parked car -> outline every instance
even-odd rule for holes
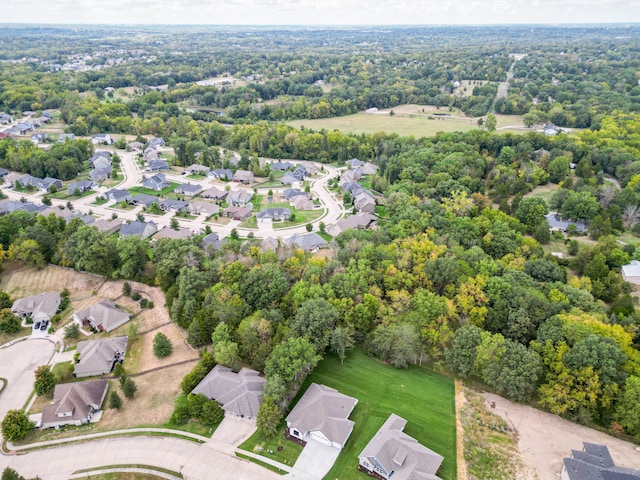
[[[46,330],[48,323],[48,321],[43,321],[41,327],[40,325],[40,330],[42,331]]]
[[[33,329],[34,327],[34,330],[36,330],[40,328],[40,322],[38,322],[34,325]]]

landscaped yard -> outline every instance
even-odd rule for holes
[[[327,385],[358,399],[358,403],[350,417],[355,423],[354,429],[338,459],[324,479],[330,480],[337,479],[344,480],[369,478],[357,470],[359,454],[392,412],[407,420],[406,433],[445,458],[438,474],[443,480],[456,480],[456,435],[455,424],[454,383],[452,379],[432,372],[424,368],[412,366],[405,370],[393,368],[367,356],[358,349],[353,349],[342,366],[336,355],[327,355],[309,376],[300,390],[299,397],[311,382]]]
[[[158,191],[140,186],[133,187],[128,190],[132,195],[143,194],[173,198],[177,198],[173,195],[173,191],[179,184],[172,181],[168,186],[159,191]]]
[[[290,212],[295,213],[295,221],[273,222],[273,229],[286,228],[306,223],[311,222],[319,218],[324,213],[324,209],[320,209],[308,210],[305,211],[301,210],[297,210],[292,208]]]
[[[253,452],[270,459],[292,466],[295,462],[302,451],[302,446],[288,440],[284,436],[284,430],[286,423],[283,421],[275,436],[267,437],[257,431],[243,443],[238,447],[246,451]]]

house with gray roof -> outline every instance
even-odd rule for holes
[[[320,236],[314,232],[304,234],[295,234],[285,240],[286,245],[292,248],[299,248],[306,251],[315,251],[321,248],[324,248],[328,246],[327,242]]]
[[[0,168],[0,178],[3,178],[9,174],[9,171],[3,168]]]
[[[115,219],[101,219],[96,221],[93,225],[95,227],[100,231],[105,233],[109,235],[113,234],[119,231],[122,225],[123,221],[117,218]]]
[[[283,191],[282,196],[285,200],[289,200],[289,201],[293,198],[297,196],[304,196],[308,198],[309,194],[298,189],[294,188],[288,188]]]
[[[44,192],[48,192],[53,186],[57,190],[62,189],[63,185],[61,180],[55,178],[47,177],[39,181],[38,188]]]
[[[357,211],[371,214],[375,212],[376,203],[374,198],[368,195],[364,192],[362,192],[356,196],[354,200],[354,205]]]
[[[564,220],[559,216],[557,212],[551,212],[545,216],[551,232],[559,231],[564,233],[568,231],[571,225],[575,225],[575,230],[577,233],[581,233],[585,232],[587,228],[586,224],[578,221],[568,220]]]
[[[159,240],[164,238],[177,240],[182,239],[190,238],[193,234],[190,229],[182,228],[175,230],[170,227],[164,227],[152,237],[152,242]]]
[[[306,196],[300,195],[292,197],[289,204],[297,210],[301,210],[303,211],[308,210],[312,210],[316,207],[313,201]]]
[[[283,185],[292,185],[296,184],[300,182],[300,180],[294,176],[292,172],[286,172],[282,178],[280,179],[280,183]]]
[[[134,205],[141,205],[145,208],[149,208],[153,203],[159,203],[158,197],[153,195],[147,194],[137,194],[136,196],[132,197],[131,202]]]
[[[215,179],[229,181],[233,178],[233,173],[231,170],[227,169],[215,169],[208,173],[208,176],[213,178]]]
[[[142,185],[143,187],[157,191],[161,191],[161,190],[169,185],[164,174],[160,173],[155,174],[155,175],[142,179]]]
[[[91,140],[94,145],[101,144],[111,145],[111,144],[115,143],[115,139],[114,139],[108,134],[94,134]]]
[[[632,260],[629,264],[621,266],[621,272],[623,280],[630,283],[636,284],[640,284],[640,261]]]
[[[572,450],[571,457],[563,459],[563,466],[560,474],[561,480],[629,480],[640,479],[640,468],[629,468],[616,466],[607,447],[604,445],[583,442],[583,451]]]
[[[60,427],[66,425],[74,425],[78,426],[91,421],[92,415],[100,410],[108,389],[108,379],[103,379],[80,382],[68,383],[56,385],[53,395],[53,403],[44,406],[42,411],[41,428],[47,428]]]
[[[283,172],[294,168],[294,164],[293,164],[289,162],[274,162],[269,165],[270,170]]]
[[[185,169],[185,173],[188,174],[203,175],[207,175],[211,171],[210,167],[204,166],[206,165],[196,164],[192,164]]]
[[[252,210],[248,208],[231,206],[223,210],[223,215],[234,219],[240,221],[246,220],[252,216]]]
[[[68,133],[61,133],[58,137],[57,142],[59,143],[63,143],[67,140],[74,140],[75,138],[75,134],[71,133],[67,134]]]
[[[132,202],[132,194],[126,190],[118,189],[109,189],[105,194],[105,198],[115,201],[116,203],[127,202]]]
[[[122,224],[120,231],[120,238],[133,235],[138,236],[143,239],[148,237],[156,233],[158,229],[154,222],[149,222],[131,221],[133,222]]]
[[[178,186],[178,187],[174,189],[174,193],[186,196],[195,196],[202,192],[203,189],[201,185],[195,184],[183,184]]]
[[[147,146],[151,148],[156,148],[163,147],[165,146],[165,142],[163,138],[161,137],[153,137],[147,140]]]
[[[256,217],[258,222],[265,222],[269,223],[275,221],[284,221],[288,220],[291,214],[290,209],[286,208],[267,208],[257,213]]]
[[[279,246],[279,242],[277,238],[270,237],[266,237],[261,241],[260,246],[260,250],[263,252],[277,252]]]
[[[78,363],[74,364],[74,377],[82,377],[95,376],[105,374],[112,372],[116,363],[122,363],[125,356],[127,345],[127,336],[119,336],[117,337],[105,338],[96,340],[80,341],[77,345],[77,351],[79,355]]]
[[[213,232],[204,237],[202,240],[202,245],[205,251],[214,250],[220,250],[222,245],[221,241],[218,234]]]
[[[359,456],[359,469],[371,476],[385,480],[399,480],[425,479],[441,480],[436,474],[444,458],[418,442],[403,431],[407,423],[406,420],[392,413],[387,420],[361,452]]]
[[[249,203],[254,195],[250,191],[246,190],[235,190],[237,191],[230,192],[227,196],[227,204],[238,207],[243,207]]]
[[[61,303],[60,293],[54,291],[26,297],[20,299],[15,301],[11,308],[12,313],[23,319],[31,319],[35,323],[44,320],[50,320],[57,312]]]
[[[188,206],[188,202],[181,200],[177,200],[169,198],[164,199],[159,202],[160,209],[167,212],[171,211],[176,212],[184,211]]]
[[[148,170],[153,172],[154,171],[164,171],[169,170],[169,165],[167,161],[159,159],[153,159],[148,161]]]
[[[92,181],[96,183],[102,182],[106,180],[110,177],[113,170],[111,166],[101,168],[96,168],[90,171],[89,175]]]
[[[347,161],[346,162],[347,165],[351,168],[356,168],[361,166],[364,165],[365,162],[362,161],[357,158],[354,158]]]
[[[109,152],[103,151],[98,151],[93,154],[89,159],[89,163],[90,167],[94,169],[99,168],[106,168],[111,166],[111,157]]]
[[[37,133],[33,133],[30,138],[31,141],[36,144],[45,142],[47,140],[48,136],[49,135],[45,132],[39,132]]]
[[[343,219],[338,220],[336,223],[327,227],[327,232],[334,237],[347,230],[352,229],[368,229],[375,225],[376,221],[376,217],[369,213],[361,212]]]
[[[68,191],[69,195],[75,194],[76,189],[81,193],[85,192],[92,189],[95,185],[92,180],[83,180],[75,182],[68,185]]]
[[[191,392],[195,394],[201,394],[220,403],[226,415],[233,416],[253,421],[256,417],[262,402],[262,395],[266,381],[257,371],[247,368],[242,368],[237,374],[228,368],[221,365],[216,365]]]
[[[0,215],[9,214],[16,211],[25,211],[29,213],[38,213],[46,209],[47,207],[43,205],[36,205],[30,202],[24,202],[17,200],[13,200],[5,199],[0,201]]]
[[[198,215],[203,214],[207,216],[218,214],[220,211],[220,206],[216,204],[207,202],[196,202],[198,201],[189,203],[187,209],[191,215]]]
[[[130,317],[128,313],[118,309],[113,301],[104,299],[98,302],[73,314],[73,320],[81,326],[88,327],[98,331],[104,331],[109,332],[129,321]]]
[[[215,186],[201,192],[201,197],[215,201],[222,201],[227,197],[228,193],[226,190],[218,189]]]
[[[144,144],[140,142],[135,141],[127,144],[127,148],[131,151],[138,152],[142,152],[144,148]]]
[[[244,184],[250,184],[254,182],[254,176],[252,172],[244,170],[237,170],[233,176],[233,180],[234,182],[238,182]]]
[[[332,388],[320,384],[312,383],[286,418],[288,435],[304,442],[314,440],[329,446],[342,449],[353,430],[354,423],[348,418],[358,402],[356,398],[347,396]]]

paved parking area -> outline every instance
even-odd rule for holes
[[[293,470],[286,477],[301,480],[320,480],[326,475],[333,465],[341,451],[340,449],[325,445],[315,440],[309,440],[292,469]]]
[[[212,435],[211,440],[227,444],[236,447],[239,445],[252,435],[256,430],[255,422],[236,418],[231,416],[226,416]]]
[[[8,380],[8,386],[0,397],[0,418],[3,418],[8,410],[22,407],[33,390],[34,374],[35,369],[41,365],[48,364],[49,360],[54,352],[54,343],[44,339],[28,339],[0,350],[0,377]]]

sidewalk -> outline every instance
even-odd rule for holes
[[[114,468],[112,469],[106,468],[99,470],[92,470],[89,472],[85,472],[71,475],[67,478],[71,479],[86,478],[90,475],[91,477],[99,475],[118,473],[137,473],[151,475],[151,476],[170,480],[177,480],[183,478],[182,476],[178,477],[162,471],[153,469],[137,468]]]
[[[255,459],[280,469],[289,473],[292,471],[292,467],[279,462],[257,454],[244,450],[238,448],[234,451],[241,454]]]

